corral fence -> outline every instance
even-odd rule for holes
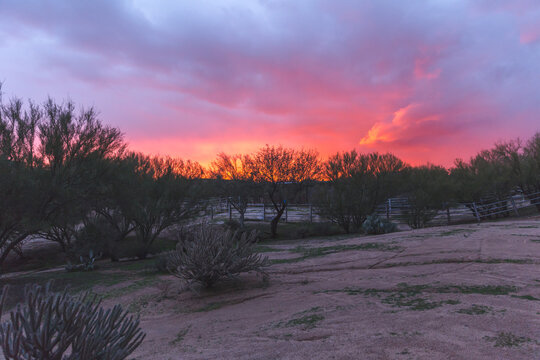
[[[285,222],[320,222],[325,221],[318,213],[316,207],[310,204],[288,204],[285,210],[280,221]],[[238,219],[240,215],[238,211],[234,207],[227,199],[213,200],[207,210],[207,215],[213,220],[229,220]],[[270,221],[277,213],[272,204],[258,203],[250,203],[247,207],[244,217],[246,221]]]
[[[494,199],[488,199],[477,202],[450,204],[439,210],[433,210],[433,216],[426,225],[431,226],[437,226],[486,220],[507,217],[537,214],[540,210],[540,192],[525,194],[519,193],[502,200]],[[408,212],[411,208],[407,197],[396,197],[389,199],[377,207],[375,213],[379,216],[398,223],[407,223]],[[289,204],[286,209],[281,219],[282,222],[319,222],[328,221],[320,212],[318,208],[311,204]],[[240,214],[227,199],[215,199],[210,202],[205,215],[214,220],[222,221],[238,219]],[[260,203],[250,203],[247,208],[245,215],[245,221],[269,221],[277,214],[272,204]]]
[[[447,204],[444,209],[434,210],[434,216],[427,224],[431,226],[443,225],[486,220],[515,216],[523,216],[537,213],[540,209],[540,192],[535,193],[525,194],[520,193],[501,200],[495,199],[488,199],[477,202],[451,204]],[[378,206],[376,212],[380,216],[396,222],[407,222],[407,215],[411,207],[406,197],[388,199],[385,203]]]

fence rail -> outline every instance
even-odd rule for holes
[[[443,209],[433,210],[434,214],[427,224],[432,226],[444,225],[514,216],[520,216],[540,211],[540,192],[528,194],[519,194],[503,199],[489,201],[453,204],[449,205]],[[377,207],[375,213],[379,216],[398,223],[407,223],[407,213],[411,208],[407,197],[397,197],[389,199]],[[286,209],[280,221],[285,222],[318,222],[327,221],[316,206],[309,204],[289,204]],[[239,218],[240,214],[230,203],[227,199],[215,199],[210,202],[206,215],[212,219],[224,221]],[[244,220],[269,221],[276,215],[276,211],[272,204],[256,203],[248,204]]]

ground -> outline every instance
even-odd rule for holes
[[[247,274],[235,282],[224,283],[212,290],[188,289],[172,276],[155,274],[151,260],[113,265],[103,264],[101,270],[91,273],[38,272],[8,276],[3,279],[15,288],[23,283],[55,278],[58,286],[68,283],[77,289],[90,288],[103,296],[105,306],[120,302],[133,313],[141,315],[141,326],[147,334],[146,339],[133,355],[134,359],[421,359],[540,359],[540,221],[531,219],[432,228],[375,236],[346,236],[278,242],[260,245],[258,249],[270,257],[273,263],[268,269],[269,281],[264,281],[253,274]]]

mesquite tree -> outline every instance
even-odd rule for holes
[[[106,160],[121,155],[126,147],[121,132],[117,129],[103,125],[97,118],[97,114],[93,108],[76,111],[73,103],[69,101],[64,104],[58,104],[49,99],[44,106],[45,119],[39,124],[40,155],[44,162],[51,179],[52,190],[55,194],[55,203],[57,210],[54,217],[49,220],[49,227],[40,233],[45,238],[59,243],[64,251],[72,251],[72,246],[81,222],[93,210],[92,205],[99,199],[103,199],[106,188],[104,181],[111,168]]]
[[[400,191],[400,178],[406,165],[403,161],[391,154],[380,154],[376,153],[366,154],[360,154],[354,150],[348,152],[338,153],[330,157],[324,164],[324,176],[328,181],[320,186],[315,200],[322,214],[333,222],[342,227],[345,232],[356,231],[360,230],[367,217],[375,211],[377,206]]]
[[[320,173],[320,162],[318,157],[318,153],[313,150],[297,150],[285,148],[281,146],[270,146],[266,145],[251,157],[251,169],[253,173],[255,181],[264,186],[266,194],[271,203],[276,213],[270,224],[271,233],[272,237],[276,237],[278,224],[289,203],[307,186],[319,177]]]
[[[448,172],[444,167],[431,165],[426,165],[407,169],[404,179],[404,186],[405,194],[408,200],[408,207],[403,211],[409,225],[413,228],[424,228],[428,222],[436,216],[439,211],[443,209],[453,197],[453,191]]]
[[[252,168],[252,159],[247,155],[228,155],[224,153],[220,153],[215,161],[212,162],[210,169],[210,174],[216,180],[216,184],[219,189],[220,195],[225,195],[230,203],[239,214],[240,227],[244,227],[244,220],[249,201],[257,194],[258,187],[254,180],[254,172]]]
[[[138,154],[138,160],[137,175],[138,179],[133,194],[133,206],[131,216],[136,226],[135,230],[139,248],[137,256],[144,259],[147,255],[151,246],[160,234],[174,225],[178,225],[200,214],[204,207],[199,178],[202,174],[192,169],[199,167],[190,163],[169,158],[153,158]]]
[[[20,248],[25,239],[43,227],[46,221],[50,219],[56,210],[54,202],[55,196],[50,189],[50,181],[37,150],[36,136],[42,116],[41,108],[30,102],[26,110],[21,99],[13,99],[5,104],[0,94],[0,218],[0,267],[13,251],[21,252]]]

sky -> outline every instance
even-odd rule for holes
[[[122,129],[131,149],[151,154],[178,156],[207,164],[219,153],[250,153],[267,144],[318,150],[323,158],[338,151],[391,152],[415,165],[427,162],[451,166],[455,158],[467,158],[499,141],[531,137],[540,127],[540,2],[536,0],[392,0],[363,1],[355,0],[205,0],[189,1],[139,0],[0,0],[0,78],[4,99],[15,96],[42,102],[49,96],[59,101],[70,99],[82,107],[95,106],[103,123]]]

